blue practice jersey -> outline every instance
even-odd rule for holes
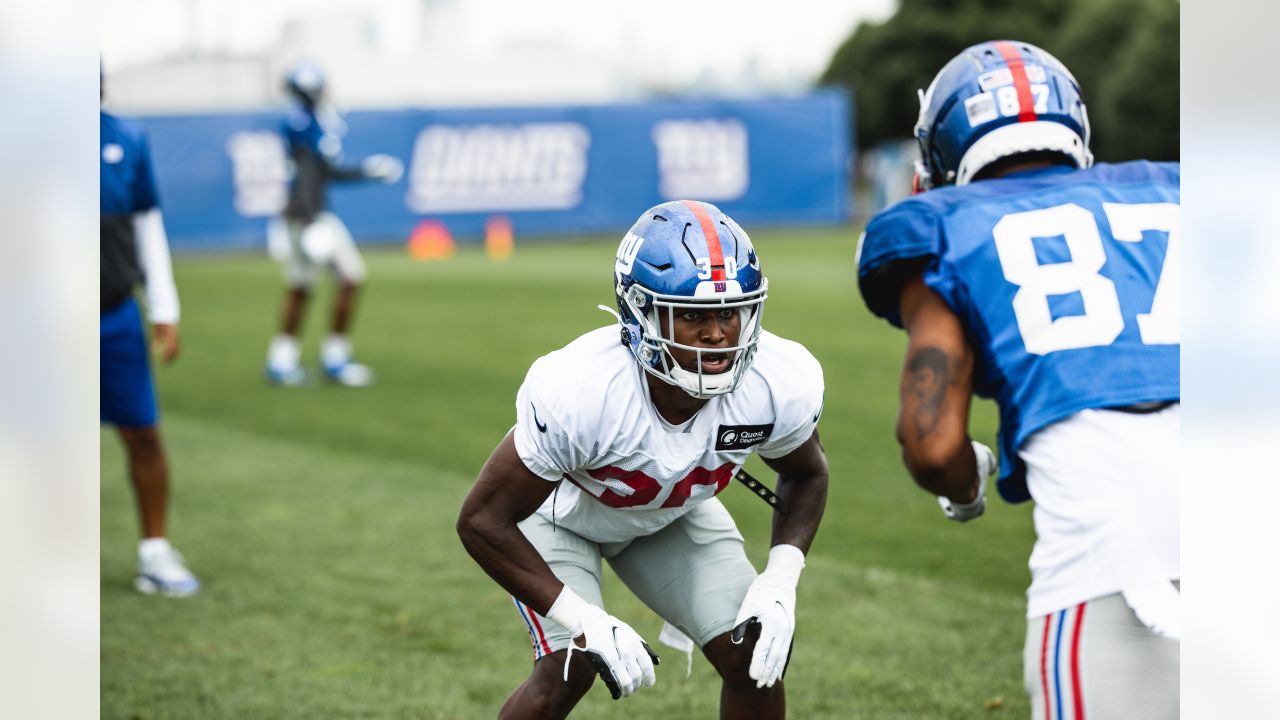
[[[141,129],[104,111],[100,113],[100,308],[103,312],[117,307],[131,296],[135,285],[143,279],[138,259],[133,224],[133,215],[158,207],[159,203],[147,137]]]
[[[907,199],[877,214],[869,224],[859,250],[859,285],[865,301],[873,312],[901,328],[898,303],[903,282],[918,272],[960,318],[976,355],[975,393],[996,400],[1000,410],[1000,495],[1012,503],[1030,499],[1017,450],[1032,433],[1085,409],[1180,399],[1179,266],[1178,230],[1180,193],[1180,165],[1140,161],[1081,170],[1054,167],[930,191]]]
[[[299,106],[292,110],[282,123],[282,131],[294,169],[288,201],[284,213],[286,217],[306,222],[312,221],[327,205],[326,191],[329,182],[362,179],[365,173],[358,167],[342,167],[342,147],[341,138],[345,133],[345,124],[335,111],[324,109],[319,110]]]
[[[296,107],[287,116],[282,125],[282,133],[291,152],[301,148],[320,155],[336,156],[341,151],[340,138],[335,134],[329,134],[327,139],[325,130],[317,113],[313,110],[302,107]]]
[[[159,206],[147,137],[139,127],[106,112],[100,111],[100,211],[103,216],[116,215],[131,215]]]

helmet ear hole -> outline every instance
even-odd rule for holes
[[[633,285],[629,292],[630,296],[629,299],[631,303],[637,310],[644,311],[647,299],[646,292],[637,285]]]

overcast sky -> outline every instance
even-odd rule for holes
[[[646,0],[637,3],[608,0],[243,0],[103,0],[102,51],[107,64],[119,68],[173,56],[193,49],[203,53],[262,54],[280,42],[282,28],[295,19],[368,15],[367,30],[381,55],[414,53],[425,43],[447,41],[461,57],[481,59],[500,57],[515,47],[534,48],[648,68],[658,65],[675,79],[735,75],[749,70],[765,77],[811,80],[824,69],[833,51],[861,19],[881,20],[893,12],[897,0]],[[425,18],[435,32],[423,32]]]

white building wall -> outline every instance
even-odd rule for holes
[[[753,95],[805,92],[857,19],[889,14],[896,0],[850,0],[835,5],[822,0],[794,0],[781,4],[768,0],[649,0],[641,4],[594,0],[136,0],[105,0],[108,12],[102,34],[109,95],[120,111],[183,111],[233,109],[282,104],[281,78],[287,67],[303,57],[322,64],[329,76],[333,100],[343,108],[607,102],[659,95]]]

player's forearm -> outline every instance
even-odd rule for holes
[[[944,496],[961,503],[972,501],[977,493],[977,473],[975,456],[968,436],[962,434],[954,445],[937,443],[927,446],[903,442],[904,463],[915,481],[921,488],[935,495]]]
[[[138,260],[144,274],[149,316],[153,323],[176,325],[179,319],[180,307],[172,272],[171,260],[161,212],[157,207],[134,215],[134,231],[137,242]]]
[[[937,343],[913,336],[904,365],[900,391],[900,408],[896,425],[897,438],[903,448],[904,462],[916,483],[929,492],[964,503],[976,493],[974,457],[967,431],[971,387],[972,355],[958,338],[936,338]]]
[[[826,473],[811,475],[779,474],[776,493],[788,506],[788,513],[775,512],[773,520],[771,545],[790,544],[807,554],[818,529],[825,507],[828,484],[828,477]]]
[[[330,162],[326,162],[326,176],[328,180],[336,182],[348,182],[361,181],[371,179],[365,171],[362,165],[358,164],[354,165],[342,165]]]
[[[564,587],[516,525],[487,516],[481,512],[469,512],[465,506],[457,524],[457,532],[468,553],[491,578],[511,594],[544,616]]]

